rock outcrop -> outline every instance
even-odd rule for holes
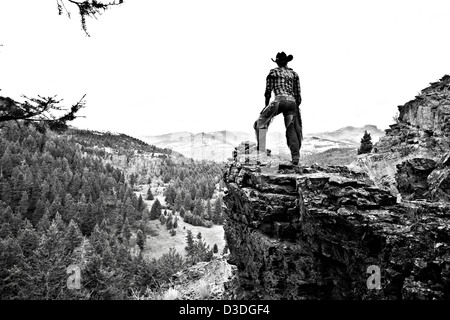
[[[450,205],[446,203],[430,203],[415,201],[400,203],[387,189],[376,187],[366,174],[350,170],[346,167],[306,167],[294,170],[282,170],[276,173],[263,173],[258,167],[233,164],[227,170],[224,177],[228,188],[225,198],[227,217],[225,232],[232,259],[238,270],[239,288],[234,295],[239,299],[450,299]],[[367,268],[374,265],[379,266],[381,274],[381,289],[369,289],[367,283],[369,276]]]
[[[374,146],[372,154],[360,156],[358,160],[354,165],[362,168],[366,171],[378,186],[386,186],[395,194],[406,199],[427,199],[431,200],[448,199],[450,195],[448,190],[449,178],[448,152],[450,151],[450,76],[446,75],[437,82],[432,83],[412,100],[403,105],[398,107],[399,112],[398,121],[386,130],[386,136],[381,138]]]
[[[444,76],[440,81],[433,83],[413,100],[400,107],[398,120],[374,146],[373,153],[359,156],[357,161],[349,166],[284,168],[270,172],[261,167],[237,162],[228,165],[224,175],[227,191],[225,198],[227,220],[224,228],[233,263],[237,266],[239,285],[233,294],[240,299],[450,299],[450,80],[450,76]],[[377,279],[382,279],[379,287]]]

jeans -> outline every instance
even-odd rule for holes
[[[284,121],[286,130],[286,134],[287,144],[290,150],[293,163],[294,162],[298,162],[300,157],[300,152],[302,135],[301,130],[301,117],[295,101],[289,100],[278,100],[276,97],[260,114],[259,118],[255,121],[254,126],[257,142],[257,148],[259,151],[264,153],[266,149],[266,134],[269,126],[274,117],[282,113],[284,117]]]

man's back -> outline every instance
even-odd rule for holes
[[[265,97],[271,97],[271,91],[274,91],[275,96],[280,95],[288,95],[294,97],[298,106],[300,103],[300,86],[299,77],[297,73],[292,69],[287,67],[276,67],[278,68],[271,69],[266,79],[266,86]]]

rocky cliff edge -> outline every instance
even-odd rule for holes
[[[233,263],[237,266],[238,284],[233,292],[235,298],[242,299],[450,299],[450,82],[450,76],[446,75],[425,89],[413,100],[400,107],[398,119],[375,145],[372,153],[360,156],[356,162],[346,166],[279,168],[275,171],[239,162],[230,163],[223,174],[227,189],[225,200],[227,218],[225,232]]]

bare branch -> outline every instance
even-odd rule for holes
[[[86,21],[86,17],[89,17],[97,19],[97,15],[101,15],[101,14],[112,6],[123,4],[123,0],[108,2],[110,3],[104,3],[97,0],[86,0],[82,1],[68,0],[57,0],[58,10],[59,14],[62,15],[62,9],[64,8],[68,14],[69,18],[70,18],[69,12],[65,6],[63,1],[67,1],[74,5],[76,5],[78,8],[81,21],[81,25],[83,30],[87,36],[90,36],[87,30]]]
[[[13,100],[7,97],[5,98],[0,96],[0,122],[15,121],[23,121],[24,125],[32,124],[40,130],[45,130],[45,126],[55,131],[62,131],[67,129],[67,123],[79,117],[76,114],[79,110],[85,106],[84,96],[75,104],[68,108],[62,107],[58,105],[62,100],[57,100],[56,96],[52,97],[46,97],[38,96],[38,98],[29,98],[25,96],[21,96],[27,100],[22,103]],[[63,114],[56,114],[63,112]]]
[[[66,8],[65,3],[64,4],[63,0],[57,0],[58,11],[59,15],[62,15],[62,12],[63,8],[69,18],[71,17],[70,15],[70,11]]]

